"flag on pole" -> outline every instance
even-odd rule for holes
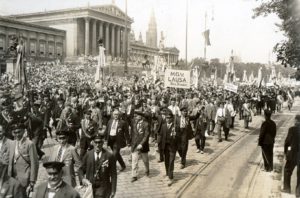
[[[206,30],[202,33],[204,37],[206,46],[210,46],[211,45],[209,36],[210,34],[210,30],[208,30],[210,29]]]

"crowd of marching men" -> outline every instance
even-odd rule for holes
[[[294,93],[292,88],[244,86],[239,87],[238,93],[229,92],[221,88],[208,85],[189,90],[168,88],[163,88],[163,83],[158,81],[151,83],[137,77],[128,80],[126,84],[113,81],[100,89],[95,88],[83,83],[79,84],[76,80],[60,82],[55,80],[31,81],[30,88],[23,93],[14,92],[14,87],[8,84],[0,87],[0,173],[1,178],[0,183],[1,192],[11,193],[13,197],[27,197],[32,195],[36,197],[81,197],[72,187],[80,185],[91,186],[94,197],[114,197],[117,189],[117,162],[120,166],[119,171],[124,171],[127,167],[119,150],[129,146],[131,153],[131,182],[138,181],[138,164],[140,157],[144,163],[146,177],[151,174],[148,154],[151,143],[155,143],[156,148],[159,153],[157,161],[165,164],[166,175],[169,179],[167,185],[171,186],[173,182],[173,177],[175,157],[178,151],[180,157],[181,169],[185,168],[189,139],[195,141],[199,153],[203,154],[205,150],[205,141],[207,136],[213,136],[219,142],[226,141],[236,119],[244,120],[244,127],[248,128],[253,116],[262,114],[263,109],[268,109],[272,112],[280,111],[285,100],[290,109],[293,103]],[[48,181],[36,186],[39,169],[39,160],[43,160],[47,173]],[[58,143],[52,147],[49,156],[45,156],[43,145],[46,138],[55,139]],[[109,149],[103,148],[104,142],[108,145]],[[80,176],[77,181],[75,175]],[[44,73],[40,70],[39,75]]]

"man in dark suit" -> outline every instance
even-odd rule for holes
[[[179,129],[179,134],[177,134],[178,140],[178,151],[181,158],[181,169],[185,168],[186,162],[186,157],[188,149],[189,140],[193,138],[193,134],[192,127],[190,122],[191,120],[195,120],[199,115],[197,112],[197,114],[193,116],[189,116],[188,113],[188,108],[186,107],[182,107],[181,109],[180,107],[181,115],[182,116],[176,117],[176,126],[178,126],[180,130]]]
[[[94,149],[87,152],[83,159],[82,164],[79,170],[79,173],[81,176],[86,175],[86,179],[83,179],[83,185],[87,185],[91,184],[93,188],[93,193],[94,197],[101,198],[105,198],[114,197],[116,192],[117,180],[116,161],[113,155],[108,151],[103,148],[104,140],[105,136],[98,134],[93,141]]]
[[[105,134],[107,138],[108,143],[107,141],[108,146],[112,149],[113,154],[118,162],[120,163],[121,167],[121,171],[123,171],[126,167],[126,166],[122,157],[120,154],[120,149],[126,147],[127,143],[129,143],[128,125],[123,120],[119,119],[120,112],[116,109],[113,113],[113,118],[109,121],[107,126],[105,130]]]
[[[269,172],[273,170],[273,151],[276,133],[276,125],[274,121],[272,119],[271,121],[271,116],[272,112],[270,110],[266,110],[264,111],[265,115],[265,120],[262,124],[258,141],[258,145],[261,146],[262,150],[262,154],[264,162],[265,171]]]
[[[86,110],[84,113],[84,119],[81,120],[81,127],[80,146],[80,158],[81,160],[89,148],[90,149],[91,149],[91,145],[90,143],[93,137],[96,135],[97,131],[97,123],[93,120],[91,118],[91,110]]]
[[[3,197],[22,198],[27,198],[25,190],[20,183],[20,182],[12,177],[8,176],[7,172],[8,166],[6,162],[1,160],[0,161],[0,185],[1,183],[0,190],[0,196]]]
[[[162,126],[165,121],[166,123],[165,117],[167,109],[168,108],[162,108],[161,111],[161,115],[159,114],[153,114],[152,118],[155,120],[157,120],[157,127],[155,133],[156,135],[157,133],[157,142],[159,157],[158,162],[163,162],[164,160],[164,153],[161,146],[161,138],[160,131]]]
[[[297,180],[296,193],[296,197],[300,197],[300,144],[300,115],[297,115],[295,119],[296,122],[295,125],[290,128],[289,128],[287,136],[285,142],[284,147],[284,151],[286,158],[286,162],[284,170],[284,183],[283,192],[291,193],[291,177],[294,169],[297,164]]]
[[[72,187],[70,185],[63,181],[62,177],[63,173],[62,169],[64,165],[64,163],[55,161],[51,162],[47,162],[42,165],[46,168],[46,170],[48,177],[48,181],[41,184],[36,188],[36,190],[33,195],[33,198],[45,198],[54,197],[61,198],[59,197],[68,198],[80,198],[80,196],[78,192]]]
[[[148,177],[149,175],[149,161],[148,152],[150,151],[149,146],[149,138],[150,134],[149,127],[148,123],[144,120],[147,116],[141,111],[136,111],[135,114],[135,118],[132,122],[131,128],[132,130],[131,148],[132,156],[132,179],[131,181],[133,182],[137,180],[138,170],[138,165],[139,157],[141,156],[145,166],[145,172]]]
[[[177,149],[177,135],[179,130],[174,123],[174,118],[172,113],[171,110],[167,109],[166,112],[166,122],[163,122],[159,132],[161,137],[161,149],[163,150],[164,154],[165,167],[166,171],[166,177],[167,175],[169,180],[168,182],[168,186],[171,186],[173,182],[174,163]]]

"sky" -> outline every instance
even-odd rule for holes
[[[234,54],[240,57],[243,62],[253,62],[268,63],[269,60],[273,62],[276,58],[272,51],[276,43],[284,39],[283,33],[274,24],[281,22],[274,14],[267,17],[260,17],[253,19],[253,9],[258,6],[261,1],[251,0],[127,0],[128,15],[134,19],[132,26],[134,32],[137,40],[141,31],[143,40],[146,41],[146,33],[152,10],[154,10],[158,31],[158,43],[160,39],[161,31],[163,31],[165,38],[165,46],[172,47],[177,47],[180,51],[180,57],[185,59],[186,45],[186,10],[188,10],[188,26],[187,24],[188,39],[187,56],[189,60],[196,57],[204,57],[204,40],[202,33],[205,29],[205,13],[207,13],[206,27],[210,30],[210,36],[211,46],[207,46],[207,59],[215,58],[219,58],[221,62],[228,62],[232,49]],[[125,0],[49,0],[0,0],[0,15],[4,15],[44,11],[76,7],[99,5],[114,3],[125,12]]]

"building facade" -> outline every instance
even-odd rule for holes
[[[61,60],[65,57],[66,47],[65,43],[66,33],[65,31],[33,24],[23,22],[4,17],[0,17],[0,65],[1,63],[0,73],[6,72],[6,57],[7,51],[11,44],[11,37],[15,36],[20,39],[22,39],[25,46],[25,56],[27,60],[31,59],[43,61],[55,60],[59,59]]]
[[[124,56],[125,46],[125,31],[130,32],[132,19],[116,6],[113,3],[112,5],[92,6],[59,10],[25,14],[11,15],[10,17],[26,22],[50,27],[60,29],[66,31],[66,57],[74,57],[82,55],[98,55],[98,47],[97,42],[101,37],[103,40],[107,55],[113,58],[118,58]],[[125,28],[125,19],[127,24],[127,28]]]

